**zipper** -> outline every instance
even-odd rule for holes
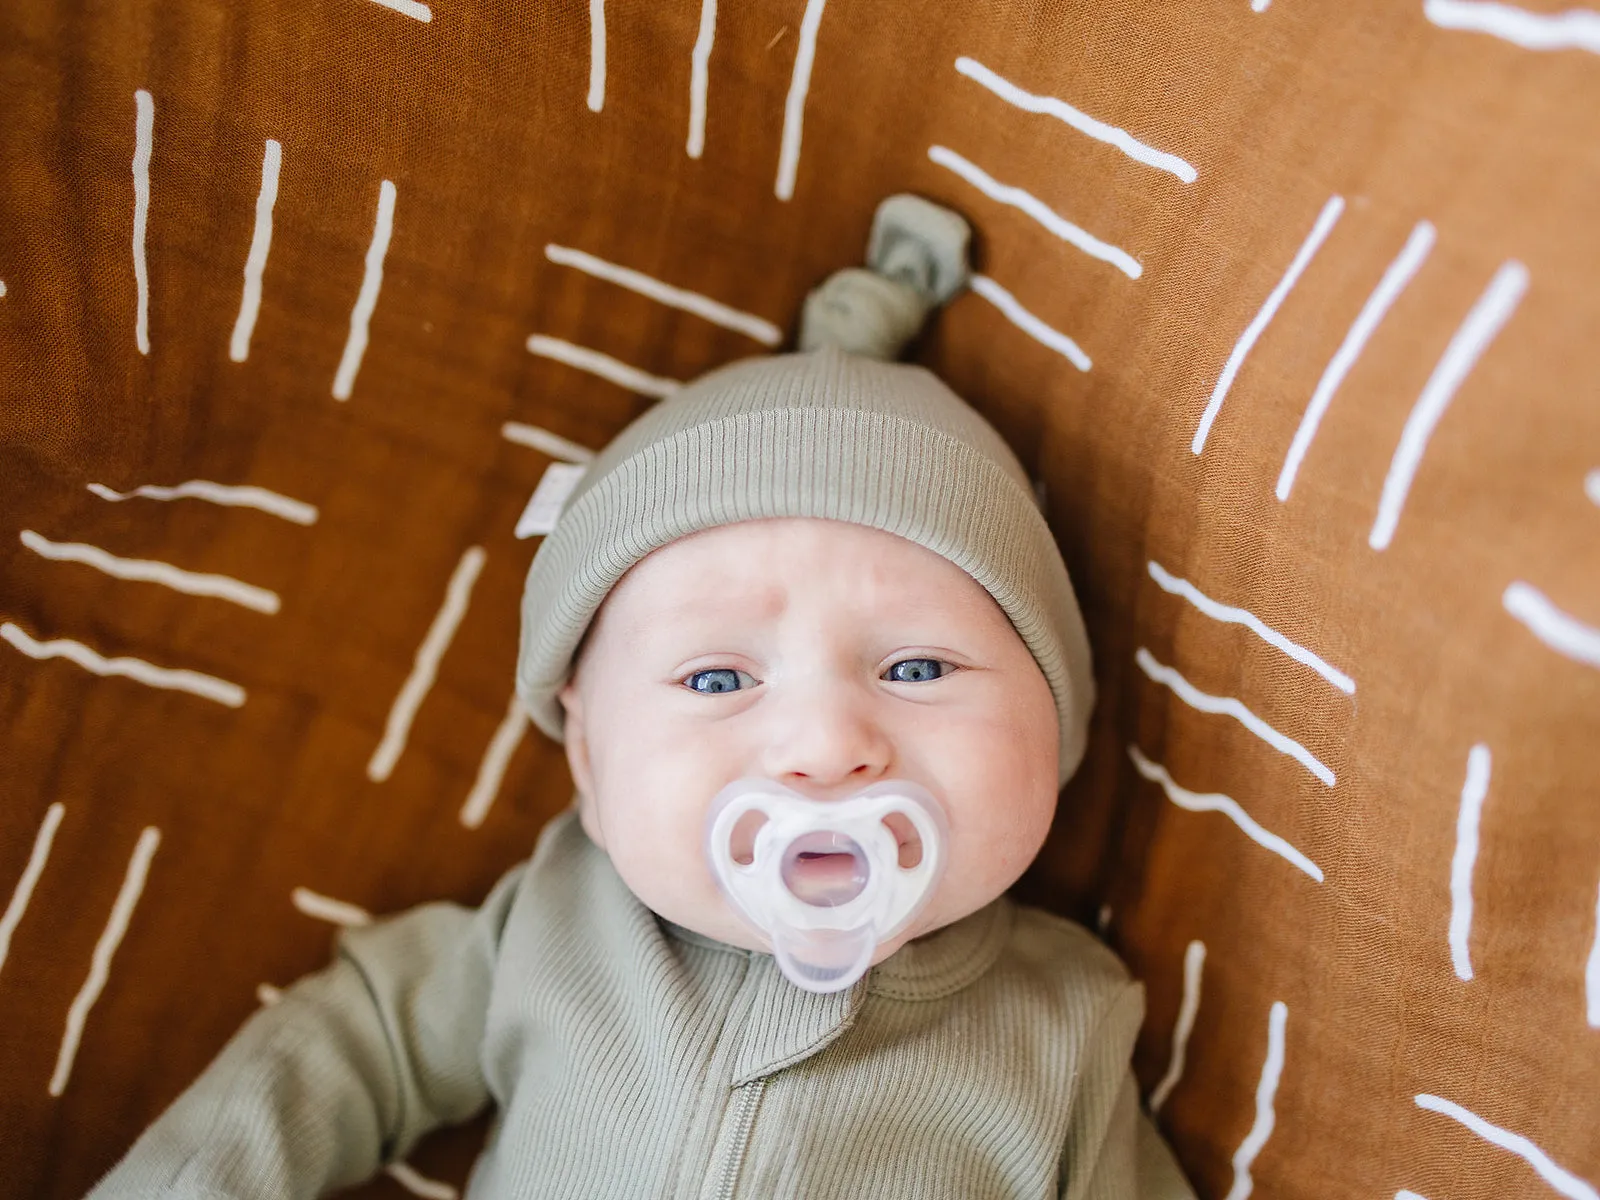
[[[766,1081],[764,1077],[742,1085],[734,1091],[730,1146],[722,1168],[719,1186],[714,1194],[716,1200],[733,1200],[738,1178],[747,1149],[757,1109]]]

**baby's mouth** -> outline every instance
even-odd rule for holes
[[[818,831],[801,835],[786,849],[781,867],[782,879],[789,891],[804,903],[819,907],[835,907],[855,899],[866,886],[869,870],[866,855],[852,838],[830,831]]]
[[[917,866],[923,856],[921,839],[912,823],[902,813],[889,813],[882,822],[896,838],[899,866],[906,869]],[[763,813],[752,811],[744,815],[734,826],[729,839],[729,854],[734,862],[746,867],[753,861],[755,838],[768,819]],[[806,851],[804,857],[811,859],[833,857],[843,851],[833,850]]]
[[[804,883],[805,890],[828,895],[841,894],[854,890],[857,861],[854,855],[846,852],[804,852],[796,856],[790,873]],[[795,887],[796,881],[791,881],[791,887]]]

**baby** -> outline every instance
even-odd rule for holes
[[[1081,759],[1092,692],[1088,646],[1064,565],[1020,465],[994,429],[924,369],[884,362],[964,280],[966,232],[958,217],[904,196],[879,209],[866,270],[842,271],[808,300],[799,352],[715,370],[638,418],[594,460],[535,559],[527,580],[517,686],[537,725],[564,744],[578,796],[476,911],[434,903],[342,935],[336,961],[257,1014],[91,1194],[95,1197],[312,1197],[363,1180],[433,1129],[495,1106],[496,1118],[468,1197],[948,1197],[1187,1198],[1192,1194],[1141,1110],[1129,1062],[1143,995],[1114,956],[1080,927],[1004,897],[1045,840],[1059,790]],[[723,838],[707,836],[721,798],[766,797]]]

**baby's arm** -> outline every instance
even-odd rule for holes
[[[1144,1010],[1142,987],[1129,982],[1105,1012],[1085,1046],[1060,1173],[1062,1200],[1194,1200],[1194,1195],[1164,1142],[1140,1107],[1136,1081],[1129,1064]]]
[[[520,867],[504,877],[477,912],[446,903],[426,904],[370,927],[342,932],[336,962],[287,989],[278,1005],[254,1013],[206,1070],[140,1138],[126,1156],[94,1189],[89,1200],[166,1198],[281,1200],[316,1197],[367,1178],[386,1162],[405,1155],[420,1136],[436,1126],[468,1120],[489,1100],[479,1058],[501,930],[522,874]]]

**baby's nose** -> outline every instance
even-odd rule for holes
[[[822,802],[844,801],[887,775],[885,771],[862,762],[841,776],[834,772],[805,772],[793,771],[777,774],[774,778],[810,799]]]
[[[841,800],[886,776],[894,761],[893,743],[881,725],[858,704],[838,702],[795,708],[772,730],[763,759],[763,773],[814,800]]]

